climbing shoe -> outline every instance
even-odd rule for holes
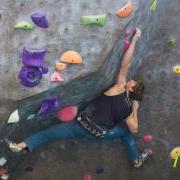
[[[149,149],[145,149],[141,154],[140,153],[137,159],[137,162],[134,162],[133,167],[138,168],[142,167],[144,165],[145,161],[147,161],[151,155],[148,150]]]
[[[12,152],[16,152],[17,153],[22,151],[23,149],[23,148],[18,146],[18,144],[11,142],[10,143],[9,141],[8,146],[11,150]]]

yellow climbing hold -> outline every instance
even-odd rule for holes
[[[171,151],[170,155],[172,159],[176,159],[178,155],[179,157],[180,155],[180,147],[176,147]]]
[[[173,72],[179,74],[180,74],[180,66],[174,66],[173,68]]]
[[[172,159],[175,159],[173,166],[175,169],[177,164],[178,159],[180,156],[180,147],[177,147],[175,148],[171,151],[170,155]]]
[[[179,156],[177,157],[175,158],[177,159],[175,159],[173,167],[176,168]]]

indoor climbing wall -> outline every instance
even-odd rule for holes
[[[1,97],[8,99],[17,100],[45,91],[58,85],[69,81],[79,76],[96,70],[101,64],[114,44],[120,34],[122,34],[126,25],[134,16],[129,17],[125,20],[121,20],[114,14],[126,1],[118,2],[118,1],[103,3],[97,0],[96,4],[85,1],[77,1],[77,3],[70,1],[37,1],[35,2],[22,0],[13,2],[9,1],[5,1],[2,5],[1,20],[1,68],[2,68],[1,73]],[[39,68],[43,63],[43,66],[48,68],[48,72],[45,72],[38,86],[30,88],[21,85],[21,80],[17,77],[23,65],[28,66],[26,58],[27,52],[31,52],[34,51],[41,51],[44,56],[43,62],[39,62]],[[55,70],[55,64],[59,62],[61,57],[66,51],[77,51],[82,57],[83,64],[77,65],[68,64],[68,68],[63,72],[64,82],[58,83],[52,83],[50,80],[51,76]],[[88,19],[84,15],[95,15],[106,16],[104,17],[99,17],[99,24],[94,27],[87,27]],[[32,19],[33,17],[37,18],[37,13],[49,25],[44,27],[36,25]],[[134,2],[134,7],[135,11],[138,7],[138,2]],[[93,20],[97,20],[95,16]],[[101,6],[101,9],[96,7]],[[28,65],[33,65],[32,63]]]
[[[0,97],[1,101],[0,110],[1,119],[0,164],[1,172],[5,163],[9,170],[8,174],[10,179],[30,179],[39,180],[43,179],[64,180],[75,179],[96,180],[130,180],[136,177],[140,179],[166,179],[179,179],[179,166],[178,159],[180,154],[179,129],[178,119],[180,115],[178,107],[180,98],[179,94],[180,86],[179,49],[180,43],[179,39],[180,29],[179,20],[180,2],[176,0],[170,3],[166,0],[138,1],[128,2],[124,0],[102,1],[98,0],[40,1],[20,0],[16,1],[2,0],[0,11],[0,38],[1,42],[0,51],[0,78]],[[134,77],[141,79],[145,85],[145,96],[143,101],[140,105],[139,116],[139,132],[135,137],[140,150],[146,147],[150,149],[153,156],[141,170],[135,170],[130,167],[126,154],[119,140],[110,142],[105,141],[93,142],[76,140],[55,142],[44,145],[31,154],[19,156],[15,155],[9,151],[3,140],[7,138],[12,140],[20,141],[31,134],[60,122],[54,118],[58,109],[69,104],[75,104],[80,108],[91,99],[112,85],[116,77],[124,51],[128,48],[129,37],[135,27],[139,27],[142,31],[142,37],[137,47],[133,64],[129,73],[129,78]]]

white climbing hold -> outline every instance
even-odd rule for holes
[[[27,119],[27,120],[31,120],[35,118],[34,117],[37,115],[35,114],[30,114]]]
[[[9,175],[7,174],[5,174],[0,177],[2,178],[0,179],[5,180],[9,179]]]
[[[8,120],[8,123],[15,123],[19,121],[19,114],[17,109],[12,113],[11,114]]]
[[[7,160],[3,157],[1,157],[0,160],[0,166],[4,166],[6,164]]]

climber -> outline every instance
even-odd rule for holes
[[[138,113],[139,103],[142,99],[144,90],[144,86],[142,82],[134,79],[126,81],[128,71],[131,65],[133,60],[133,56],[136,45],[139,40],[141,36],[141,31],[136,27],[136,32],[133,37],[130,46],[124,54],[119,72],[117,78],[116,82],[111,88],[104,92],[99,96],[92,99],[84,109],[79,113],[74,121],[67,123],[61,123],[45,130],[39,132],[29,137],[20,143],[8,142],[8,146],[12,151],[21,152],[25,151],[30,152],[34,150],[39,145],[51,140],[63,139],[76,138],[87,138],[108,139],[110,140],[115,138],[119,138],[126,147],[129,158],[132,162],[133,167],[137,168],[141,167],[144,163],[150,156],[147,149],[140,153],[138,153],[135,141],[133,136],[138,130],[138,119],[137,115]]]

